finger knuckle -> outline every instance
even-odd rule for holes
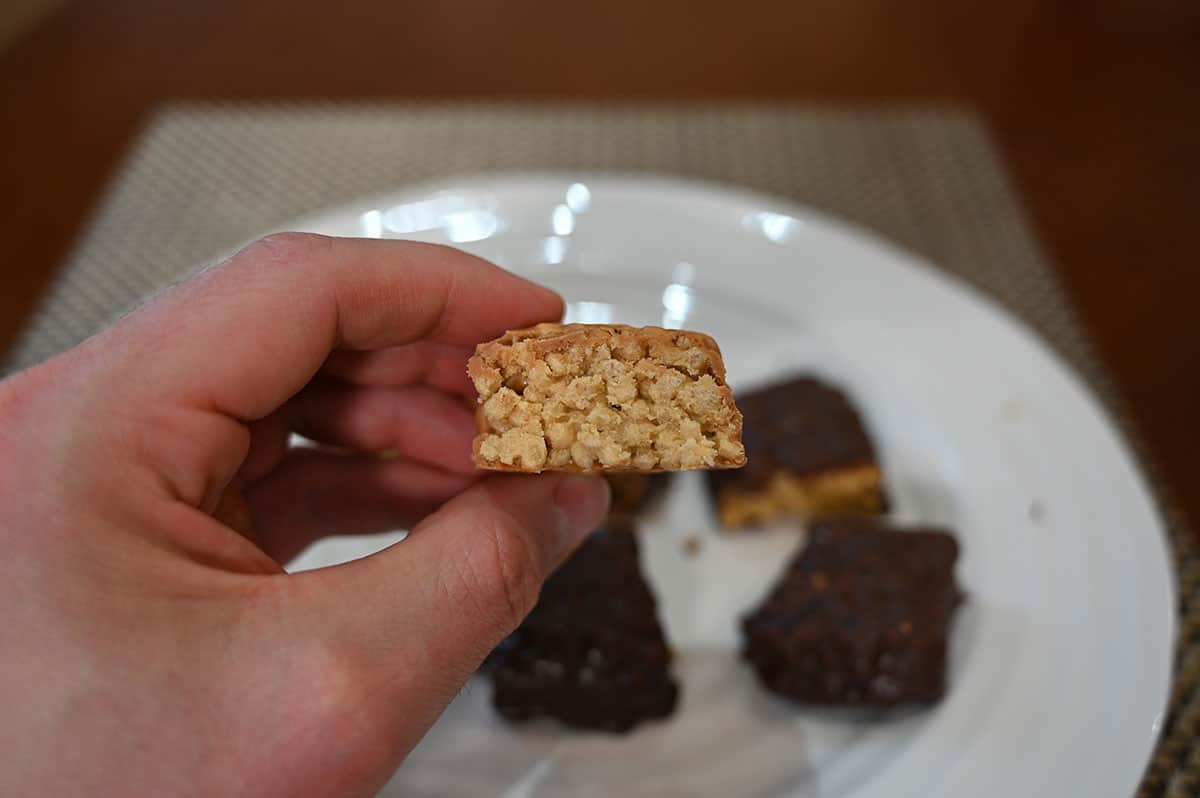
[[[540,558],[524,528],[514,517],[501,514],[483,523],[478,530],[478,545],[471,546],[463,564],[463,579],[475,610],[489,616],[507,631],[515,629],[536,604],[541,584]]]
[[[249,244],[236,255],[234,260],[250,260],[256,262],[289,262],[330,244],[328,237],[315,234],[298,232],[280,232],[265,236]]]
[[[368,711],[374,702],[369,700],[372,689],[376,687],[376,677],[373,670],[366,666],[347,643],[325,640],[302,647],[292,653],[286,674],[280,675],[280,688],[285,695],[301,694],[307,696],[302,710],[298,710],[296,720],[303,725],[335,733],[351,733],[349,725],[364,721],[362,713]]]

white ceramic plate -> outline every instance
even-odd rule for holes
[[[471,683],[388,786],[386,795],[890,796],[1127,796],[1133,793],[1153,745],[1167,695],[1174,630],[1172,579],[1162,526],[1143,481],[1116,429],[1073,373],[1023,325],[985,298],[890,245],[783,200],[696,183],[664,179],[549,175],[468,179],[408,189],[321,213],[289,227],[330,234],[416,238],[458,245],[558,289],[569,301],[572,320],[689,327],[711,333],[722,346],[735,390],[795,371],[814,371],[846,387],[863,410],[881,450],[896,518],[950,525],[963,543],[958,576],[969,597],[954,625],[948,697],[936,708],[886,713],[804,710],[764,695],[737,657],[736,620],[766,589],[801,537],[785,527],[756,535],[722,536],[713,524],[698,474],[681,475],[642,531],[643,559],[678,659],[683,700],[675,717],[622,737],[561,731],[549,724],[510,729],[492,715],[486,682]],[[309,568],[369,553],[396,539],[387,536],[322,543],[294,565]],[[699,554],[685,555],[682,543],[694,535],[703,542]]]

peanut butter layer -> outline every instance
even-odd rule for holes
[[[473,458],[481,468],[510,471],[666,471],[738,467],[746,463],[741,438],[742,417],[725,382],[725,370],[719,349],[711,337],[693,332],[617,325],[543,324],[510,333],[478,346],[467,368],[479,396]]]
[[[774,473],[761,488],[746,491],[730,490],[721,494],[718,500],[717,511],[721,526],[730,529],[764,523],[791,514],[809,517],[822,514],[847,512],[878,513],[886,510],[881,471],[873,462],[841,468],[834,468],[800,477],[781,471]]]

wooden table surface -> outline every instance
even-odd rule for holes
[[[1200,214],[1200,6],[1195,0],[980,0],[889,0],[577,2],[454,0],[405,4],[389,0],[194,0],[81,0],[68,3],[0,55],[0,103],[7,109],[0,133],[0,232],[6,251],[0,279],[0,351],[9,345],[143,121],[158,104],[172,100],[526,98],[611,99],[783,99],[830,103],[945,101],[969,104],[984,114],[1042,242],[1054,261],[1191,519],[1200,519],[1200,481],[1195,463],[1200,445],[1200,257],[1195,246]]]

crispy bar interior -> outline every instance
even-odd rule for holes
[[[661,471],[739,467],[746,461],[740,438],[742,420],[725,379],[725,368],[717,345],[707,334],[650,327],[638,328],[621,325],[546,324],[507,333],[497,340],[479,345],[467,368],[479,396],[474,460],[482,468],[516,471]]]

